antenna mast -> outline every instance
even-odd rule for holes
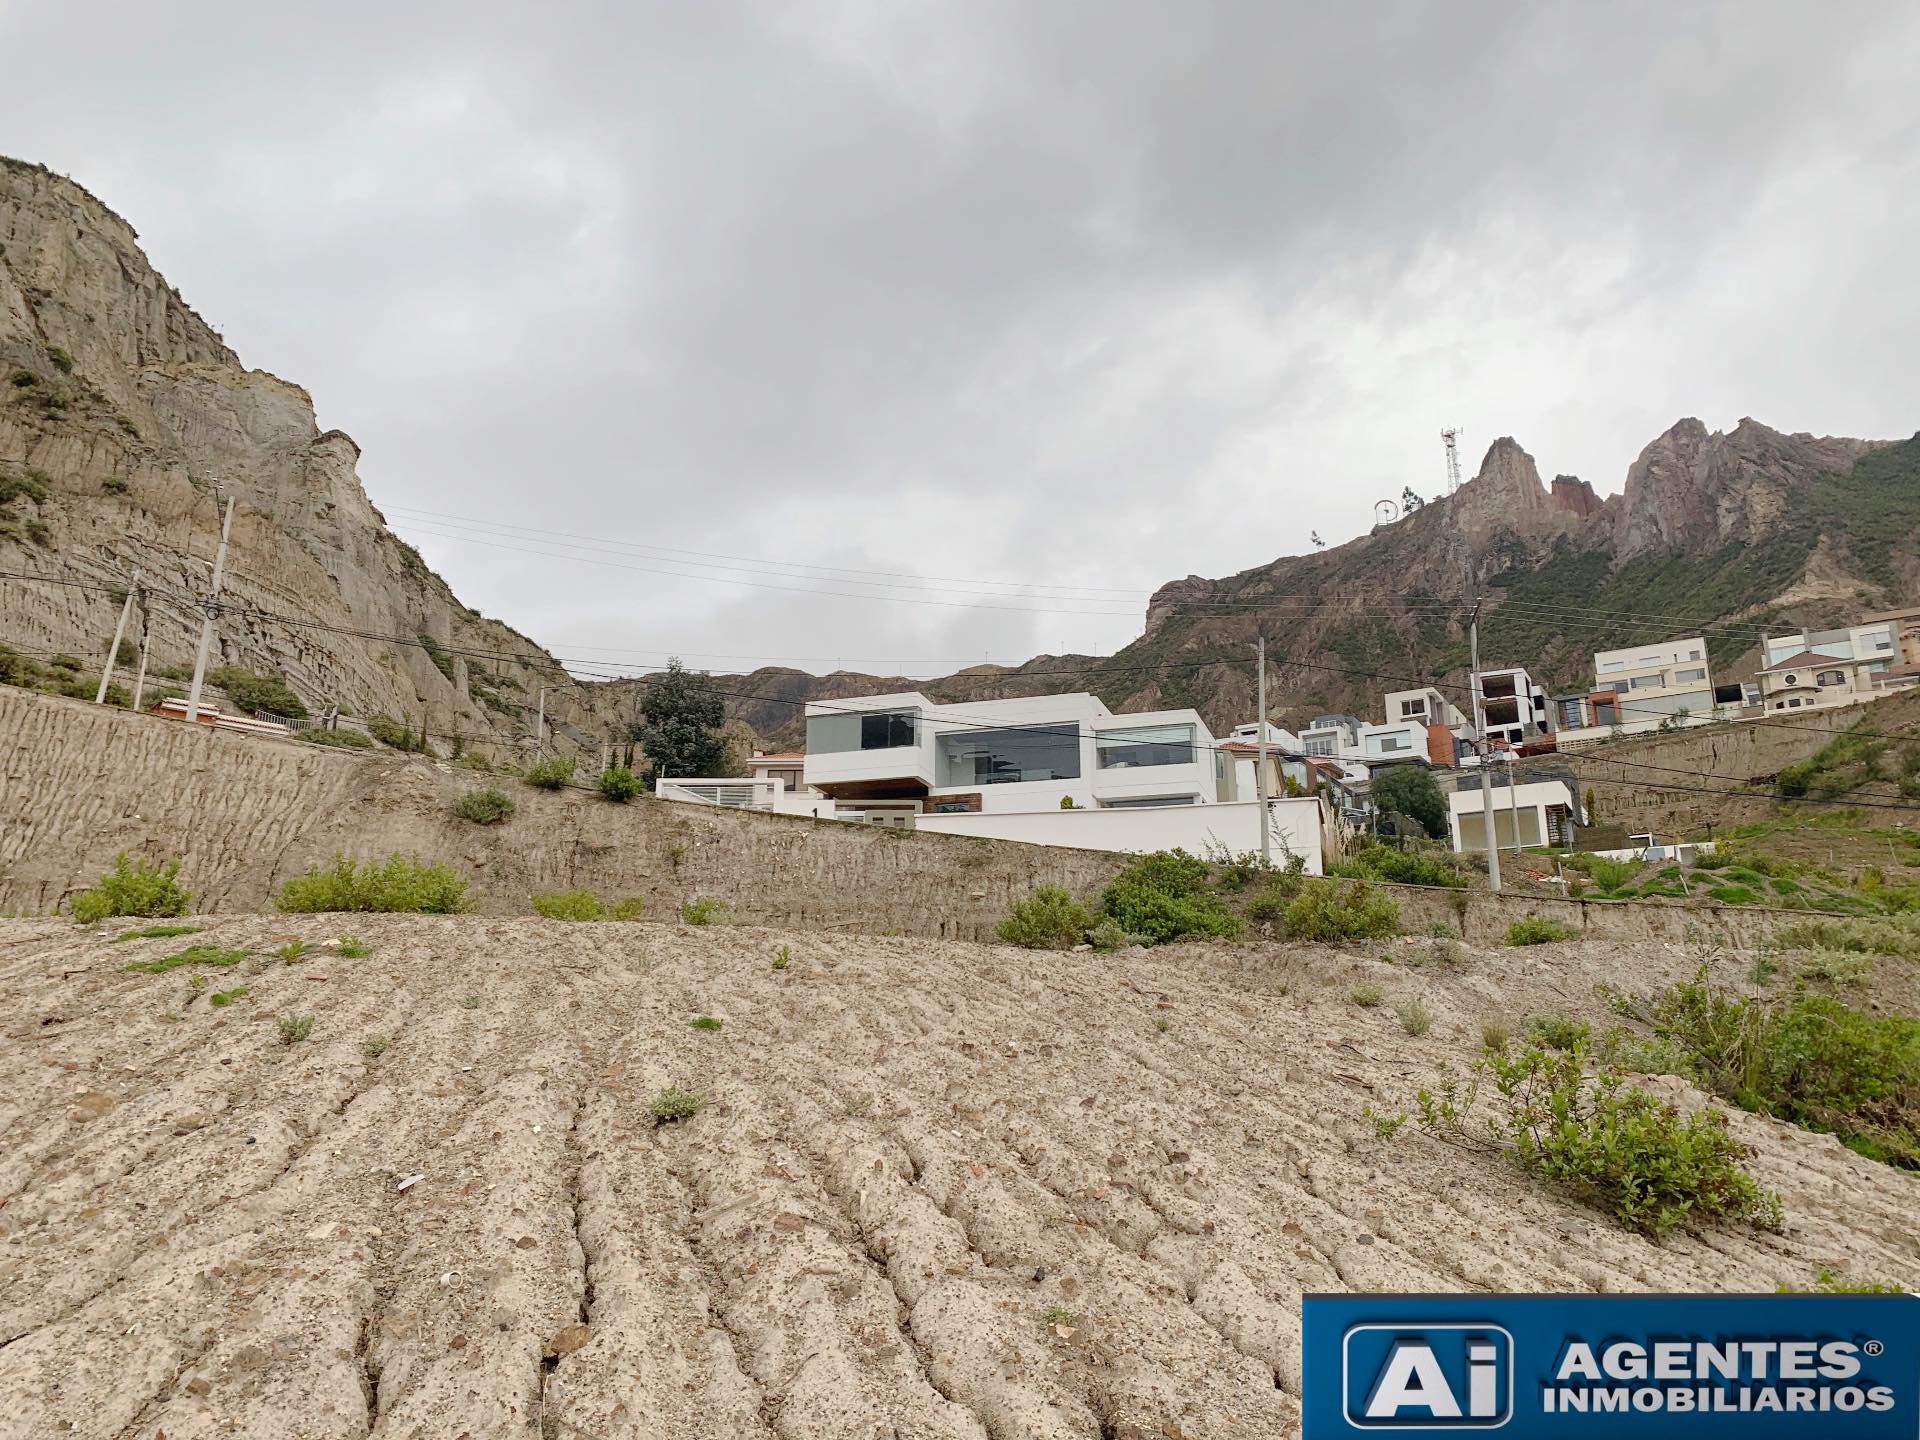
[[[1457,442],[1460,432],[1458,427],[1442,429],[1441,434],[1445,448],[1448,481],[1447,491],[1450,496],[1456,492],[1461,482]]]

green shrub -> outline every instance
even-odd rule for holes
[[[395,853],[383,865],[369,861],[362,865],[339,853],[329,869],[314,867],[285,883],[275,901],[281,911],[291,913],[352,912],[457,913],[469,908],[465,896],[468,882],[443,865],[421,863],[417,855],[409,857]]]
[[[454,679],[455,669],[452,655],[433,637],[424,633],[418,633],[416,638],[421,648],[440,673],[449,680]]]
[[[723,1022],[717,1018],[705,1015],[696,1017],[690,1021],[690,1027],[694,1029],[709,1032],[717,1032],[723,1028]]]
[[[310,743],[327,747],[364,750],[373,748],[374,741],[367,735],[353,729],[325,729],[314,727],[300,732],[301,738]]]
[[[227,949],[210,944],[198,944],[169,956],[149,962],[129,964],[126,968],[130,971],[158,974],[185,967],[231,968],[248,958],[248,951]]]
[[[1531,1017],[1526,1021],[1523,1034],[1527,1042],[1552,1050],[1564,1052],[1587,1049],[1591,1038],[1591,1029],[1587,1023],[1562,1014]]]
[[[308,711],[280,674],[255,672],[242,667],[229,665],[215,668],[207,673],[208,682],[224,690],[239,709],[252,713],[265,713],[293,719],[306,718]]]
[[[706,1104],[706,1097],[702,1094],[689,1091],[677,1086],[669,1086],[657,1095],[650,1110],[657,1124],[662,1125],[677,1122],[691,1117],[699,1112]]]
[[[147,938],[170,938],[190,934],[199,933],[203,927],[192,925],[155,925],[142,928],[128,930],[115,937],[116,942]]]
[[[1904,1288],[1897,1282],[1887,1282],[1852,1280],[1837,1275],[1827,1267],[1822,1266],[1817,1270],[1814,1284],[1800,1288],[1782,1283],[1777,1286],[1777,1294],[1904,1294]]]
[[[1270,873],[1261,891],[1246,903],[1247,915],[1254,921],[1271,925],[1284,923],[1287,908],[1298,895],[1306,882],[1303,871],[1297,867],[1290,867],[1286,870]]]
[[[1510,946],[1524,946],[1563,941],[1574,938],[1575,932],[1557,922],[1538,917],[1529,917],[1511,924],[1506,932],[1505,943]]]
[[[1584,852],[1578,852],[1561,858],[1561,863],[1564,869],[1583,872],[1590,877],[1601,892],[1610,894],[1621,890],[1644,868],[1641,862],[1616,860]]]
[[[102,479],[101,486],[103,493],[111,495],[126,495],[130,489],[130,482],[127,477],[118,475],[110,475]]]
[[[367,729],[375,740],[386,746],[408,753],[425,752],[428,746],[424,736],[413,731],[411,727],[383,714],[376,714],[366,720]]]
[[[288,1015],[280,1018],[278,1022],[278,1033],[282,1043],[289,1046],[305,1041],[312,1033],[314,1022],[312,1016]]]
[[[1330,942],[1377,938],[1397,933],[1399,922],[1398,904],[1363,881],[1341,885],[1327,879],[1306,880],[1299,894],[1288,905],[1283,915],[1289,932],[1296,939]]]
[[[578,889],[533,896],[531,902],[535,912],[545,918],[573,922],[601,921],[606,917],[605,907],[591,890]]]
[[[1100,909],[1126,932],[1155,945],[1187,938],[1224,937],[1238,934],[1245,925],[1208,886],[1209,865],[1181,849],[1151,853],[1134,860],[1103,890]]]
[[[604,798],[614,803],[628,803],[641,792],[640,780],[632,770],[624,766],[613,766],[602,772],[598,782],[599,791]]]
[[[177,917],[186,914],[191,894],[178,885],[179,861],[168,862],[164,867],[150,866],[144,859],[131,863],[123,850],[116,858],[113,869],[104,874],[95,886],[76,895],[71,904],[75,921],[86,925],[111,916],[131,916],[153,918]]]
[[[537,763],[526,770],[523,777],[530,786],[550,791],[557,791],[571,784],[576,770],[576,761],[555,757]]]
[[[224,1008],[249,994],[249,986],[239,986],[223,991],[217,991],[210,994],[208,1003],[214,1008]]]
[[[1370,1009],[1378,1007],[1384,1002],[1385,996],[1384,988],[1378,983],[1373,981],[1363,981],[1354,985],[1349,993],[1349,1000],[1357,1007]]]
[[[1431,1009],[1419,999],[1415,998],[1398,1003],[1395,1008],[1397,1016],[1405,1033],[1415,1037],[1423,1035],[1430,1030],[1435,1017]]]
[[[1031,949],[1069,949],[1083,940],[1093,923],[1093,917],[1068,891],[1056,886],[1042,885],[1028,898],[1014,902],[1007,917],[995,929],[1000,940]],[[1110,918],[1104,921],[1123,937],[1125,932]]]
[[[1676,1229],[1731,1219],[1778,1231],[1784,1223],[1779,1198],[1762,1189],[1743,1166],[1753,1152],[1730,1135],[1725,1116],[1710,1110],[1688,1115],[1611,1075],[1588,1077],[1582,1048],[1556,1054],[1531,1044],[1513,1056],[1488,1049],[1463,1080],[1447,1071],[1435,1086],[1418,1091],[1417,1112],[1421,1128],[1441,1139],[1506,1154],[1523,1169],[1548,1181],[1565,1184],[1631,1229],[1657,1239]],[[1490,1083],[1495,1097],[1494,1116],[1474,1122],[1478,1091]]]
[[[48,356],[56,368],[64,374],[70,374],[74,368],[75,362],[71,354],[64,348],[58,345],[48,345],[47,350]]]
[[[1710,885],[1706,891],[1708,897],[1721,903],[1733,905],[1748,905],[1760,903],[1762,896],[1749,887],[1735,884]]]
[[[514,814],[516,804],[508,795],[496,788],[485,788],[464,793],[454,806],[456,815],[477,824],[490,825],[502,823]]]
[[[1874,963],[1871,956],[1857,952],[1841,950],[1814,951],[1799,968],[1797,974],[1800,979],[1853,986],[1863,986],[1871,976]]]
[[[1327,866],[1326,875],[1403,884],[1460,888],[1466,885],[1466,879],[1452,859],[1435,852],[1397,848],[1383,843],[1374,842],[1362,845],[1349,855]]]
[[[724,917],[725,904],[716,898],[702,896],[683,903],[680,908],[682,922],[690,926],[706,926]]]
[[[1785,949],[1838,950],[1898,956],[1909,959],[1920,959],[1920,920],[1905,915],[1897,917],[1840,920],[1826,919],[1811,920],[1780,928],[1772,937],[1773,944]]]
[[[1875,1016],[1849,1007],[1833,997],[1802,992],[1787,999],[1734,996],[1715,990],[1704,965],[1694,979],[1648,997],[1648,1008],[1656,1034],[1680,1050],[1701,1086],[1741,1107],[1835,1136],[1859,1154],[1903,1168],[1920,1170],[1920,1019],[1902,1015]]]
[[[372,946],[354,937],[344,936],[337,941],[337,952],[340,957],[349,959],[366,958],[372,954]]]

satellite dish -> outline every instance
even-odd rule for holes
[[[1380,525],[1391,524],[1398,518],[1399,510],[1397,503],[1389,499],[1380,499],[1373,508],[1376,519],[1376,524]]]

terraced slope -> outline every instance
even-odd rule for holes
[[[1326,1289],[1769,1289],[1829,1266],[1860,1276],[1920,1283],[1919,1182],[1792,1128],[1735,1114],[1761,1179],[1787,1198],[1787,1235],[1732,1229],[1653,1245],[1492,1163],[1407,1134],[1383,1144],[1361,1112],[1470,1051],[1488,1014],[1593,1007],[1592,981],[1647,985],[1691,970],[1679,947],[1478,951],[1454,971],[1272,945],[1050,956],[960,943],[481,918],[358,917],[371,957],[273,958],[283,940],[336,935],[341,917],[225,917],[197,936],[118,942],[53,921],[0,921],[0,1395],[0,1436],[159,1437],[872,1437],[1271,1437],[1297,1429],[1299,1294]],[[1345,997],[1362,972],[1437,1013],[1424,1037]],[[197,941],[253,954],[230,968],[128,971]],[[673,1083],[710,1098],[692,1119],[656,1127],[650,1104]],[[312,1017],[310,1037],[283,1044],[280,1019]]]

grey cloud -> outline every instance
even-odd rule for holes
[[[326,423],[355,433],[370,491],[472,603],[562,647],[936,661],[1118,646],[1138,629],[1132,602],[1029,602],[1050,614],[817,598],[507,553],[429,533],[402,506],[696,549],[845,566],[1145,590],[1186,572],[1222,573],[1365,528],[1374,496],[1436,487],[1441,423],[1463,424],[1471,446],[1514,432],[1549,468],[1616,488],[1636,448],[1684,412],[1723,426],[1746,412],[1787,427],[1900,435],[1915,427],[1903,358],[1920,303],[1900,244],[1920,220],[1915,100],[1900,71],[1920,40],[1920,13],[1899,3],[1358,6],[1106,3],[385,5],[0,6],[0,44],[22,56],[0,105],[6,148],[73,174],[134,221],[157,262],[246,358],[308,385]]]

